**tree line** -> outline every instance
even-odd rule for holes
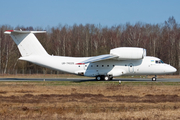
[[[63,25],[59,25],[56,27],[46,27],[47,34],[36,34],[36,36],[46,50],[50,55],[66,56],[81,57],[94,56],[104,54],[109,54],[110,49],[118,47],[141,47],[147,49],[147,56],[155,56],[161,59],[166,63],[170,64],[178,69],[177,73],[175,74],[179,74],[179,65],[180,51],[179,53],[180,45],[180,24],[177,23],[174,17],[169,17],[168,20],[163,23],[159,24],[150,24],[138,22],[134,24],[127,23],[122,25],[118,25],[110,27],[91,24],[81,25],[74,24],[73,26]],[[48,73],[50,72],[50,70],[25,61],[20,61],[17,59],[21,56],[16,45],[13,41],[9,35],[5,35],[4,31],[11,29],[20,30],[18,29],[27,30],[44,30],[38,27],[37,28],[29,27],[18,26],[14,28],[8,25],[1,25],[0,28],[0,74],[15,73],[15,71],[19,73],[22,71],[42,71]]]

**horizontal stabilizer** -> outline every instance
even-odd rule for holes
[[[46,33],[46,31],[26,31],[12,30],[7,30],[3,33],[7,34],[16,33],[22,34],[35,33]]]

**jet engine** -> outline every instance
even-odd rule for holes
[[[110,54],[116,56],[117,56],[119,57],[115,59],[122,60],[128,60],[139,59],[143,59],[146,55],[146,49],[133,47],[118,47],[120,48],[115,48],[110,50]]]

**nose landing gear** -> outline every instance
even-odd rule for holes
[[[154,76],[156,77],[152,77],[152,81],[156,81],[157,79],[157,75]]]

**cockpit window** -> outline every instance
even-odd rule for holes
[[[155,63],[158,64],[165,63],[161,60],[156,60]]]

